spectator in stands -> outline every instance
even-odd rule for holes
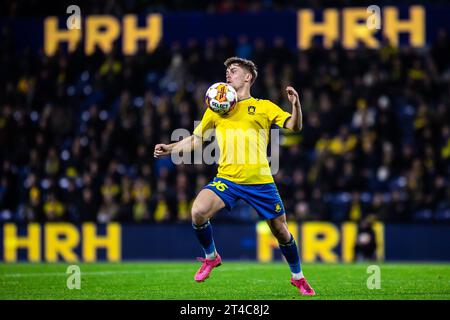
[[[367,217],[366,219],[362,220],[358,227],[358,231],[356,243],[355,248],[355,261],[371,261],[376,260],[376,251],[377,245],[375,232],[373,228],[373,217]]]

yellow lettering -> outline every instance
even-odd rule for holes
[[[366,20],[370,15],[365,8],[347,8],[343,10],[343,47],[350,49],[356,48],[358,44],[358,40],[364,43],[367,47],[372,48],[376,48],[379,46],[379,42],[377,40],[373,35],[377,30],[375,29],[371,30],[367,27]],[[363,22],[359,21],[363,20]]]
[[[28,236],[17,236],[17,225],[7,223],[4,227],[4,258],[5,262],[17,262],[17,250],[20,248],[26,248],[28,252],[27,260],[31,262],[39,262],[41,253],[40,248],[41,241],[40,240],[40,224],[28,224],[27,229]]]
[[[86,32],[85,51],[87,55],[92,55],[95,51],[96,47],[99,46],[100,50],[106,53],[110,53],[112,51],[114,42],[118,37],[120,33],[120,25],[116,18],[108,16],[89,16],[86,20]]]
[[[357,238],[358,228],[356,223],[352,222],[346,222],[342,224],[342,244],[341,248],[342,252],[342,262],[350,263],[354,261],[355,251],[355,247]]]
[[[311,222],[309,223],[304,223],[302,227],[303,261],[308,262],[312,262],[316,261],[316,258],[320,258],[324,262],[338,262],[338,255],[332,251],[339,244],[339,231],[333,224],[322,222]],[[320,234],[324,237],[321,239],[317,238]]]
[[[151,52],[155,50],[162,36],[162,16],[159,14],[152,14],[147,16],[147,26],[140,28],[137,25],[137,17],[134,15],[126,15],[124,18],[123,47],[123,53],[126,55],[132,55],[136,53],[138,48],[138,40],[146,40],[146,48],[147,52]]]
[[[373,226],[375,234],[376,242],[376,254],[377,260],[382,261],[384,260],[385,251],[384,234],[384,224],[381,222],[375,222]]]
[[[76,227],[70,224],[66,223],[48,223],[45,227],[45,257],[46,261],[51,262],[58,262],[58,255],[60,255],[64,261],[71,262],[75,262],[79,260],[76,254],[73,250],[78,246],[80,238],[79,233]],[[63,235],[63,239],[59,238]]]
[[[324,37],[324,47],[328,48],[332,47],[333,43],[339,38],[338,11],[335,9],[328,9],[324,10],[324,15],[323,22],[314,22],[314,18],[313,11],[309,9],[299,10],[297,16],[297,30],[298,38],[297,40],[299,49],[307,49],[311,47],[312,40],[314,36],[320,35]]]
[[[68,42],[68,49],[70,53],[75,50],[78,44],[81,39],[81,29],[58,29],[58,17],[47,17],[44,21],[44,51],[47,56],[53,56],[56,52],[60,43],[64,42]]]
[[[413,47],[422,47],[425,43],[425,12],[423,6],[411,6],[409,11],[410,19],[408,20],[398,20],[398,9],[394,7],[385,7],[383,12],[384,14],[384,24],[382,27],[387,38],[393,46],[399,46],[399,33],[410,33],[410,42]]]
[[[106,228],[106,236],[97,236],[96,231],[96,225],[92,223],[83,223],[83,258],[85,262],[91,262],[96,261],[97,257],[97,249],[101,248],[105,248],[107,251],[107,260],[116,262],[121,260],[121,229],[119,224],[115,223],[108,224]]]

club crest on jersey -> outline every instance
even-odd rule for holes
[[[281,205],[278,203],[275,205],[275,210],[277,213],[281,211],[282,209]]]
[[[256,108],[255,106],[248,106],[248,114],[253,115],[255,114]]]

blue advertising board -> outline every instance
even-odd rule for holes
[[[34,262],[82,261],[86,262],[107,261],[113,262],[139,260],[191,260],[204,254],[197,241],[190,224],[159,224],[123,225],[112,223],[105,225],[90,223],[79,225],[59,222],[55,223],[19,225],[8,223],[0,225],[0,261],[7,262],[25,261]],[[450,225],[410,225],[406,224],[396,225],[378,223],[374,225],[377,245],[377,259],[383,261],[450,261]],[[357,225],[351,221],[338,225],[327,222],[306,222],[300,225],[294,222],[289,222],[289,229],[300,244],[302,258],[303,262],[350,263],[355,259],[354,247],[357,236]],[[222,256],[228,260],[255,260],[266,262],[282,259],[278,244],[265,223],[261,222],[256,225],[252,223],[238,224],[224,224],[214,223],[213,228],[216,245]]]

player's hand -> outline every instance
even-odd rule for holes
[[[155,158],[159,158],[166,155],[170,154],[170,149],[168,145],[164,144],[157,144],[155,147],[154,152],[154,156]]]
[[[286,87],[286,91],[289,101],[294,105],[296,105],[300,103],[299,96],[297,92],[293,87],[289,86]]]

